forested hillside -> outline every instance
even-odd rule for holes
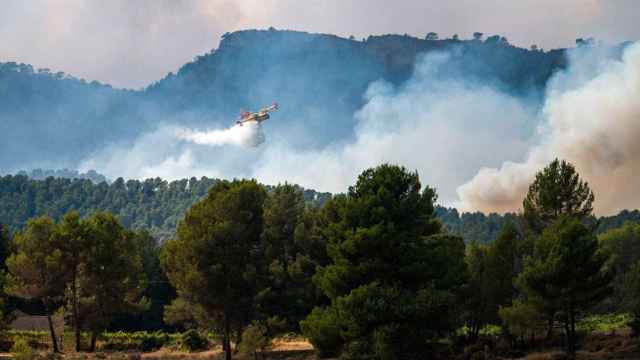
[[[170,182],[159,178],[149,179],[142,181],[117,179],[111,183],[104,182],[96,183],[89,179],[49,177],[41,180],[20,175],[0,177],[0,224],[6,224],[13,232],[21,229],[30,218],[46,214],[57,220],[70,210],[76,210],[82,215],[87,215],[97,211],[111,211],[125,227],[135,229],[146,229],[158,238],[165,239],[173,236],[179,221],[190,207],[205,196],[209,190],[218,180],[204,177],[185,179]],[[491,214],[460,212],[456,209],[436,206],[435,214],[443,223],[449,232],[461,236],[468,242],[489,243],[496,238],[506,223],[520,224],[520,220],[516,214]],[[640,212],[624,210],[617,215],[600,218],[597,231],[601,233],[620,227],[627,221],[640,222]],[[331,194],[316,192],[310,188],[302,191],[308,206],[319,207],[331,198]]]
[[[283,104],[278,121],[271,124],[283,137],[303,130],[315,135],[305,141],[304,146],[317,146],[349,136],[353,130],[353,113],[363,105],[363,95],[371,82],[382,79],[396,85],[409,78],[420,55],[437,51],[446,51],[451,57],[441,66],[440,75],[449,78],[461,77],[491,85],[516,94],[525,94],[534,99],[539,98],[551,73],[567,65],[563,50],[545,51],[516,48],[499,36],[469,40],[448,39],[437,40],[432,36],[427,40],[404,35],[373,36],[362,40],[340,38],[336,36],[289,31],[262,31],[250,30],[226,34],[217,48],[185,65],[176,72],[141,90],[123,90],[45,69],[38,70],[27,64],[0,63],[0,161],[0,167],[5,174],[23,169],[44,168],[75,168],[99,149],[109,146],[125,146],[141,134],[167,122],[180,126],[219,126],[230,123],[241,108],[254,108],[277,101]]]
[[[0,177],[0,223],[8,226],[13,231],[21,229],[31,217],[46,215],[58,220],[70,210],[77,210],[82,216],[98,211],[112,212],[125,227],[135,229],[146,229],[159,238],[164,239],[174,234],[178,221],[183,218],[185,211],[207,194],[208,191],[218,180],[204,177],[200,179],[193,178],[169,182],[158,178],[141,181],[117,179],[109,184],[105,182],[95,183],[88,179],[50,178],[35,180],[23,175]],[[326,193],[318,193],[312,190],[304,190],[305,200],[312,205],[320,205],[331,196]]]

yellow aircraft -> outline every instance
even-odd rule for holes
[[[269,113],[278,110],[279,106],[278,103],[274,103],[272,106],[266,107],[257,112],[242,111],[238,120],[236,120],[236,124],[241,126],[245,123],[251,122],[255,122],[260,123],[269,119],[270,117]]]

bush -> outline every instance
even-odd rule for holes
[[[35,356],[33,349],[29,345],[27,341],[23,338],[18,338],[14,343],[10,351],[13,355],[13,359],[18,360],[32,360]]]
[[[178,343],[180,339],[179,334],[168,334],[160,331],[156,332],[146,332],[142,331],[132,333],[122,332],[104,333],[102,336],[104,343],[101,348],[105,350],[122,351],[134,350],[146,352],[156,350],[164,346]]]
[[[535,306],[529,303],[517,301],[514,301],[513,306],[504,307],[500,307],[499,311],[499,315],[505,326],[508,333],[516,338],[523,340],[528,337],[535,337],[537,332],[541,332],[541,325],[542,319]]]
[[[202,335],[197,331],[192,329],[182,334],[181,339],[181,348],[182,350],[191,352],[196,351],[206,350],[209,345],[208,339]]]
[[[327,309],[323,309],[316,307],[308,317],[300,323],[303,334],[308,338],[311,343],[318,352],[319,357],[323,358],[336,356],[340,353],[342,345],[342,341],[338,324],[338,316],[332,308]]]
[[[239,350],[242,355],[246,357],[252,356],[257,359],[257,355],[263,351],[268,347],[270,343],[269,339],[266,335],[266,330],[264,327],[257,324],[252,324],[247,327],[244,331],[242,335],[242,340],[239,345]]]

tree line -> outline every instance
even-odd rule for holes
[[[96,181],[92,179],[103,179],[102,175],[89,172],[91,179],[78,178],[83,174],[49,171],[43,170],[25,174],[0,176],[0,223],[6,225],[13,232],[21,230],[30,218],[46,215],[57,221],[70,211],[74,210],[79,212],[81,216],[87,216],[96,211],[107,211],[112,213],[125,228],[137,230],[146,229],[153,237],[163,240],[173,237],[179,221],[190,207],[207,195],[209,190],[217,180],[208,177],[184,179],[169,182],[158,178],[141,180],[126,180],[119,178],[112,182]],[[483,244],[488,244],[496,239],[500,231],[506,223],[518,223],[516,213],[498,214],[486,214],[478,212],[459,213],[456,209],[435,205],[435,215],[443,224],[448,232],[463,237],[467,243],[474,241]],[[597,231],[599,234],[621,226],[628,221],[640,222],[640,212],[624,210],[616,215],[592,220],[598,223]],[[318,192],[311,189],[303,189],[303,196],[308,205],[320,208],[332,195],[328,193]]]
[[[202,329],[218,333],[228,360],[238,348],[265,345],[263,339],[290,331],[304,333],[321,356],[348,359],[377,359],[420,358],[436,349],[444,338],[471,344],[481,338],[481,330],[489,324],[502,325],[503,335],[514,348],[525,348],[536,339],[561,337],[569,355],[573,355],[579,345],[578,321],[592,312],[630,312],[632,329],[639,330],[640,308],[640,224],[629,223],[598,237],[592,213],[595,196],[570,163],[555,160],[537,174],[523,203],[523,212],[503,224],[496,240],[486,245],[473,240],[467,245],[462,237],[448,232],[436,215],[436,190],[421,184],[418,174],[398,166],[384,165],[364,171],[345,194],[333,196],[320,207],[308,205],[301,188],[286,183],[269,189],[253,180],[216,181],[203,198],[188,209],[178,224],[175,236],[159,245],[148,232],[127,230],[112,214],[100,211],[84,217],[72,211],[56,222],[46,216],[29,220],[25,228],[11,236],[7,230],[2,232],[6,249],[5,295],[37,299],[47,317],[62,308],[76,332],[76,348],[92,350],[100,333],[148,315],[152,306],[165,323],[181,329]],[[89,345],[81,344],[82,331],[92,333]],[[56,351],[54,328],[50,326],[53,345]]]

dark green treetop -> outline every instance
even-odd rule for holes
[[[571,216],[582,220],[592,216],[594,195],[587,183],[581,179],[574,166],[567,162],[556,159],[537,174],[534,181],[530,186],[527,195],[523,202],[524,218],[530,228],[536,232],[540,233],[562,215]]]

